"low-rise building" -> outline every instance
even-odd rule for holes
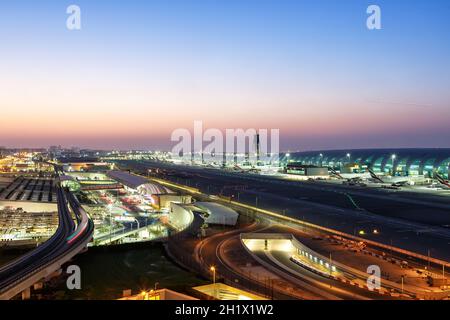
[[[306,165],[299,163],[288,163],[286,166],[286,173],[291,174],[307,176],[313,177],[314,176],[327,176],[329,175],[328,168],[326,167],[317,166],[313,165]]]

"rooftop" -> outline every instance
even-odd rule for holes
[[[119,182],[128,187],[133,189],[137,189],[140,186],[149,183],[148,180],[140,176],[126,172],[127,171],[110,171],[106,173],[109,177]]]

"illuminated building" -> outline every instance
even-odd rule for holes
[[[338,170],[342,169],[346,170],[350,169],[354,172],[359,171],[363,172],[368,168],[377,173],[393,173],[397,176],[416,176],[423,175],[427,177],[433,177],[435,172],[447,178],[449,177],[450,149],[361,149],[359,150],[340,150],[300,152],[280,155],[281,160],[286,166],[288,162],[300,163],[304,165],[324,166]],[[348,156],[351,153],[351,163]]]

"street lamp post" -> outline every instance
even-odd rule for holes
[[[396,156],[394,153],[391,157],[392,162],[391,166],[392,164],[392,170],[391,168],[392,172],[392,176],[396,175],[395,174],[394,168],[394,164],[396,157]]]
[[[210,269],[211,272],[212,270],[213,278],[213,284],[215,288],[216,276],[216,268],[213,266],[211,266]]]
[[[330,277],[332,277],[332,253],[330,252],[329,258],[330,264],[329,269],[330,273]],[[332,284],[330,281],[330,288],[332,288]]]
[[[215,298],[216,296],[216,284],[215,286],[216,282],[216,268],[213,266],[211,266],[210,269],[211,272],[212,270],[213,280],[213,292]]]
[[[329,258],[330,262],[330,275],[332,275],[332,254],[330,251],[330,260]]]
[[[402,274],[401,279],[401,291],[403,295],[404,289],[404,277]]]
[[[110,205],[108,205],[109,216],[110,226],[109,230],[110,238],[110,243],[111,245],[112,235],[112,215],[111,210],[112,212],[112,206]]]

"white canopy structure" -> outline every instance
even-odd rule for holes
[[[170,189],[155,183],[150,182],[143,177],[123,171],[110,171],[106,173],[109,177],[124,185],[126,188],[134,190],[142,194],[147,194],[151,195],[156,194],[163,194],[174,193]]]
[[[206,213],[204,217],[207,224],[216,224],[229,225],[233,226],[236,225],[239,214],[237,212],[230,208],[217,203],[211,202],[196,202],[194,205]]]

